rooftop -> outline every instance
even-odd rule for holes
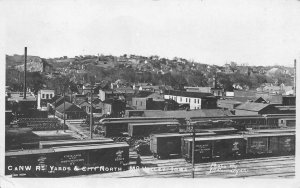
[[[255,111],[257,112],[260,111],[265,108],[271,105],[269,104],[259,103],[247,102],[245,103],[244,103],[236,107],[236,109],[240,110]]]
[[[167,90],[165,93],[165,95],[183,96],[184,97],[198,98],[211,97],[215,97],[210,93],[193,92],[179,91],[177,90]]]
[[[218,100],[218,102],[228,104],[242,104],[242,102],[235,100]]]
[[[24,97],[23,92],[10,92],[9,94],[8,92],[8,97],[10,94],[10,98],[9,96],[8,101],[17,101],[15,102],[22,101],[35,101],[37,100],[34,94],[32,93],[27,92],[26,95],[26,99],[24,99]]]
[[[66,112],[77,111],[84,111],[75,105],[71,103],[67,102],[65,102],[65,110]],[[64,103],[63,103],[57,107],[56,110],[63,113],[64,111]]]
[[[156,110],[144,111],[145,117],[173,117],[182,118],[201,117],[207,117],[230,116],[234,115],[228,110],[216,109],[202,109],[198,110],[188,111],[183,110],[173,111],[164,111]]]

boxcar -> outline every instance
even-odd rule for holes
[[[152,134],[150,137],[150,149],[154,156],[158,158],[170,158],[172,155],[181,156],[181,140],[185,137],[191,136],[191,133],[180,134],[178,133],[165,133],[163,134]],[[196,137],[212,135],[216,134],[215,133],[205,132],[201,133],[196,133]]]
[[[57,147],[52,148],[31,150],[15,151],[9,151],[5,153],[5,173],[6,175],[34,177],[59,177],[66,176],[108,172],[126,170],[128,166],[129,158],[129,146],[125,143],[106,143],[102,144],[78,145],[71,146]]]
[[[153,122],[149,123],[129,123],[128,126],[128,132],[129,136],[133,137],[136,136],[140,137],[141,136],[150,136],[150,134],[155,133],[168,133],[168,132],[172,133],[178,132],[179,123],[177,122]]]
[[[247,140],[247,157],[261,157],[268,156],[287,155],[291,155],[295,153],[295,133],[293,132],[285,132],[281,133],[279,132],[275,133],[270,132],[268,133],[262,133],[245,135],[245,136]]]
[[[136,119],[129,120],[131,119],[125,119],[127,120],[119,121],[106,121],[102,122],[100,121],[102,128],[106,137],[120,136],[124,136],[124,132],[128,134],[128,125],[131,123],[152,123],[171,122],[178,122],[177,120],[163,119],[144,120],[142,119],[134,120]]]
[[[269,136],[269,154],[272,155],[278,156],[283,155],[294,155],[295,153],[295,133],[293,132],[284,132],[286,133],[274,134]]]
[[[44,141],[40,141],[39,144],[39,148],[47,148],[63,146],[78,145],[96,144],[106,143],[110,143],[115,142],[112,139],[108,138],[103,138],[101,139],[95,139],[77,140],[62,140]]]
[[[233,159],[244,158],[246,149],[245,148],[246,144],[244,139],[242,135],[217,135],[215,136],[207,136],[203,137],[195,138],[195,152],[194,154],[195,162],[202,162],[222,160],[231,160]],[[190,162],[192,159],[192,146],[193,138],[188,138],[183,140],[182,145],[182,149],[183,155],[186,160]]]
[[[281,127],[295,127],[296,123],[296,119],[294,118],[281,118],[283,119],[278,119],[278,126]]]

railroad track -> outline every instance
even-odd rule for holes
[[[295,156],[282,156],[278,157],[256,158],[227,161],[212,162],[206,163],[199,163],[195,164],[195,178],[246,178],[250,177],[257,178],[272,178],[276,177],[281,178],[293,178],[295,175]],[[142,156],[142,163],[144,168],[138,169],[132,169],[127,171],[110,173],[84,176],[87,177],[107,177],[130,178],[148,177],[151,178],[191,178],[191,164],[180,158],[176,159],[158,160],[150,156]],[[216,165],[221,170],[217,170]],[[132,152],[131,157],[135,156]],[[132,161],[129,163],[134,164],[134,162]]]

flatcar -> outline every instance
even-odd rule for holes
[[[5,174],[19,177],[56,177],[80,175],[84,175],[94,173],[101,173],[119,171],[127,170],[129,161],[129,145],[126,143],[105,143],[101,144],[78,145],[55,147],[51,148],[30,150],[14,151],[7,151],[5,154]]]

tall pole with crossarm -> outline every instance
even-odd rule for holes
[[[194,126],[190,127],[192,128],[193,134],[192,150],[192,178],[194,178],[194,173],[195,169],[194,171],[195,163],[195,130]]]
[[[93,137],[93,108],[92,101],[93,97],[92,99],[93,91],[93,87],[91,87],[90,100],[91,104],[90,109],[91,107],[90,114],[90,139],[94,138]]]

